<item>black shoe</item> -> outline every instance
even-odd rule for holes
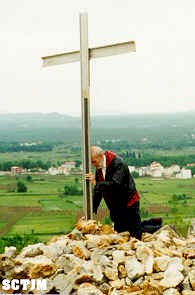
[[[162,226],[162,218],[160,217],[158,218],[152,218],[151,221],[153,225],[157,225]]]
[[[152,234],[161,228],[161,225],[144,225],[142,228],[142,232],[147,232]]]
[[[153,218],[145,220],[141,222],[142,226],[146,226],[150,225],[154,226],[159,225],[157,226],[162,226],[162,218],[160,217],[158,218]]]

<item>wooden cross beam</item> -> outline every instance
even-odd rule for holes
[[[105,57],[115,55],[117,55],[130,52],[135,52],[135,42],[133,41],[127,41],[129,42],[119,43],[113,44],[99,47],[91,48],[89,48],[89,59]],[[53,66],[68,63],[76,62],[80,61],[80,51],[71,51],[73,52],[61,53],[59,54],[42,57],[43,63],[43,67]]]
[[[80,61],[81,69],[81,99],[82,121],[82,148],[83,170],[83,181],[84,203],[84,210],[86,219],[90,219],[93,218],[92,209],[92,196],[90,181],[85,179],[85,174],[90,172],[91,168],[90,147],[90,85],[90,79],[89,60],[93,58],[99,58],[108,56],[117,55],[129,52],[135,52],[136,50],[134,41],[132,41],[121,43],[92,48],[88,48],[88,17],[87,13],[80,13],[80,51],[75,51],[42,57],[43,62],[43,66],[45,67]]]

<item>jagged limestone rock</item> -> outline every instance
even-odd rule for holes
[[[67,237],[71,239],[72,240],[78,240],[79,241],[84,239],[84,237],[82,233],[82,232],[75,228],[68,234],[67,233]]]
[[[1,254],[0,255],[0,278],[5,279],[3,278],[7,279],[11,279],[13,277],[14,273],[15,262],[14,257],[10,257],[10,256],[9,252],[7,257],[5,253]]]
[[[185,290],[183,290],[181,294],[184,295],[195,295],[195,291]]]
[[[181,285],[182,289],[187,290],[192,290],[192,287],[191,287],[188,275],[184,278],[184,279]]]
[[[119,263],[124,263],[125,259],[125,251],[121,250],[114,250],[112,253],[113,260],[113,264],[117,266],[118,268]]]
[[[118,280],[110,281],[110,283],[111,287],[117,289],[121,289],[125,284],[125,280],[123,279],[116,279]]]
[[[125,263],[125,267],[127,272],[128,277],[132,280],[136,279],[142,276],[145,272],[144,265],[143,265],[139,262],[135,256],[128,256],[126,259]]]
[[[120,279],[125,278],[127,277],[127,273],[124,263],[123,265],[122,263],[118,265],[118,275]]]
[[[180,293],[177,289],[173,288],[172,288],[165,290],[163,293],[163,295],[180,295]]]
[[[195,290],[195,269],[192,269],[189,273],[189,280],[193,290]]]
[[[61,294],[65,295],[69,295],[71,291],[73,288],[73,286],[78,275],[78,273],[77,269],[72,269],[67,275],[61,274],[57,275],[53,280],[53,284],[55,288],[55,290]]]
[[[143,283],[142,288],[144,292],[143,294],[146,295],[162,295],[163,291],[163,290],[162,286],[158,285],[160,284],[154,280],[147,280]]]
[[[99,230],[98,225],[96,221],[97,220],[87,220],[84,218],[82,218],[76,223],[75,228],[81,232],[83,234],[96,234],[98,231]]]
[[[34,257],[30,257],[24,258],[17,256],[15,260],[16,265],[19,266],[20,266],[20,273],[17,268],[16,266],[16,268],[18,276],[20,276],[20,278],[24,278],[24,274],[29,278],[31,279],[38,278],[42,277],[43,278],[51,276],[57,270],[57,266],[52,262],[52,260],[45,256],[41,255],[38,256]]]
[[[146,274],[151,274],[153,271],[154,258],[152,250],[143,243],[140,243],[137,248],[136,251],[137,260],[138,258],[144,266],[144,269]]]
[[[190,225],[188,229],[188,237],[192,237],[190,236],[194,237],[195,235],[195,218],[193,218]]]
[[[93,285],[88,283],[83,283],[83,285],[82,283],[78,289],[77,294],[78,295],[105,295],[101,292],[103,291],[101,291]]]
[[[117,280],[118,280],[118,269],[115,267],[106,267],[108,266],[105,267],[103,272],[106,278],[112,281]]]
[[[128,236],[123,236],[120,234],[114,234],[104,235],[106,234],[98,235],[87,234],[85,235],[86,241],[86,246],[88,249],[97,248],[102,248],[107,247],[111,245],[120,244],[122,244],[128,241]]]
[[[160,282],[161,286],[163,286],[165,288],[172,288],[176,287],[183,281],[184,277],[183,274],[177,269],[173,267],[175,266],[173,263],[172,265],[168,267],[166,271],[164,273],[164,277]]]
[[[8,247],[5,247],[4,255],[8,258],[15,258],[17,255],[17,251],[16,247],[12,246]]]
[[[176,295],[178,294],[189,295],[195,294],[194,287],[195,258],[194,254],[195,244],[195,238],[191,235],[186,239],[180,238],[168,225],[153,234],[144,234],[142,241],[136,239],[132,237],[126,232],[118,234],[109,226],[106,227],[94,221],[89,221],[82,220],[79,224],[78,229],[74,229],[71,233],[58,237],[54,237],[46,244],[40,243],[25,247],[18,256],[15,247],[7,247],[4,253],[0,255],[0,279],[27,278],[47,278],[48,282],[48,286],[47,291],[32,290],[34,294],[59,293],[62,295],[77,294],[83,295],[88,294],[125,295],[129,294],[136,295]],[[28,290],[24,293],[32,293],[32,291]]]
[[[40,255],[42,255],[44,252],[45,246],[46,248],[45,244],[41,243],[37,243],[39,244],[32,245],[26,246],[28,247],[23,248],[20,254],[20,256],[25,257],[34,257]]]
[[[82,241],[72,241],[70,244],[70,245],[72,249],[72,253],[76,256],[82,259],[88,259],[90,256],[90,254],[88,250],[84,245]]]
[[[171,258],[170,257],[166,255],[163,255],[159,257],[155,257],[154,260],[154,270],[158,272],[161,271],[165,271],[167,268]]]

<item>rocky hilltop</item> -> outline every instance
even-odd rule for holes
[[[165,226],[152,235],[144,233],[141,241],[130,236],[128,232],[117,234],[110,226],[97,223],[95,220],[88,220],[80,219],[71,233],[66,235],[54,237],[46,244],[42,243],[31,245],[22,249],[20,253],[17,252],[15,247],[6,247],[4,253],[0,255],[0,280],[7,279],[38,279],[42,278],[47,279],[47,291],[30,290],[30,289],[17,291],[9,290],[9,293],[41,294],[84,295],[125,295],[129,294],[134,295],[157,295],[161,294],[166,295],[190,295],[195,294],[195,236],[194,227],[190,230],[187,239],[179,237],[175,231],[169,226]],[[0,294],[7,293],[0,286]]]

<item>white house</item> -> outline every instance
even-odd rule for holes
[[[179,174],[178,172],[176,175],[176,178],[181,179],[188,179],[192,178],[192,174],[190,169],[188,169],[182,168]]]
[[[68,167],[64,164],[62,164],[62,165],[58,167],[58,174],[69,175],[69,173],[71,169],[70,169],[68,165]]]
[[[173,175],[173,171],[172,171],[171,167],[165,167],[163,171],[163,176],[166,177],[171,177]]]
[[[171,168],[174,174],[175,173],[181,172],[179,171],[181,170],[179,165],[175,164],[173,164],[172,163]]]
[[[185,166],[190,167],[195,167],[195,163],[189,163]]]
[[[160,163],[156,162],[152,162],[149,168],[150,168],[150,172],[149,172],[152,177],[162,177],[162,175],[164,168]]]
[[[139,176],[143,176],[141,177],[148,175],[148,172],[149,168],[147,167],[140,167],[135,170],[138,172]]]
[[[71,161],[67,162],[65,162],[65,163],[56,168],[55,167],[51,167],[48,169],[48,173],[51,175],[56,175],[60,174],[65,175],[69,175],[69,174],[71,170],[71,169],[75,168],[76,164],[75,162]]]
[[[169,167],[165,167],[163,171],[163,176],[168,177],[170,177],[179,172],[180,172],[180,168],[179,165],[174,164]]]
[[[128,166],[130,173],[131,173],[135,171],[135,166]]]
[[[52,168],[51,166],[48,170],[48,173],[51,175],[57,175],[58,173],[58,169],[57,168],[52,166]]]
[[[11,169],[11,175],[14,176],[18,174],[20,174],[24,172],[24,169],[18,166],[12,166]]]
[[[76,166],[76,162],[72,161],[67,161],[63,164],[64,168],[65,166],[67,170],[70,171],[70,170],[75,168]]]

